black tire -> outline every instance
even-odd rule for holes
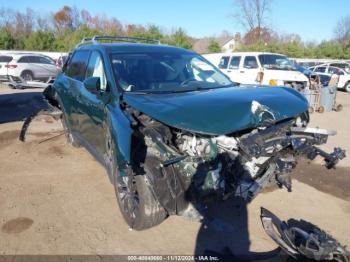
[[[166,212],[154,195],[147,180],[145,175],[136,175],[131,171],[123,177],[121,177],[117,169],[115,169],[114,176],[114,184],[119,207],[124,219],[130,228],[137,230],[144,230],[155,226],[164,221],[167,216]]]
[[[31,71],[27,70],[23,71],[21,74],[21,78],[22,78],[26,81],[32,81],[33,79],[33,73]]]
[[[113,171],[113,182],[117,199],[118,200],[119,208],[123,216],[126,223],[132,228],[136,230],[144,230],[155,226],[161,223],[168,216],[165,210],[161,205],[155,196],[147,179],[145,174],[137,174],[129,167],[122,177],[115,163],[114,146],[109,154],[112,159],[112,163],[111,167]],[[110,140],[110,135],[107,134],[108,140]],[[110,146],[113,143],[109,142]]]

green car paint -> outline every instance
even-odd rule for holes
[[[261,120],[259,114],[266,112],[270,112],[272,118],[276,122],[299,115],[307,110],[308,106],[307,100],[297,92],[288,88],[278,87],[274,88],[268,87],[233,87],[223,88],[172,94],[139,94],[125,93],[124,98],[125,102],[136,109],[167,125],[181,129],[197,133],[215,135],[223,135],[246,129],[253,128],[259,125]],[[260,113],[258,107],[254,112],[254,102],[262,109]]]
[[[274,122],[297,116],[306,111],[308,107],[306,99],[296,91],[286,88],[277,87],[273,88],[241,87],[236,86],[206,90],[169,94],[138,94],[122,90],[114,77],[110,59],[111,53],[137,53],[148,52],[171,53],[186,53],[193,54],[193,52],[184,49],[159,45],[129,44],[101,44],[99,45],[81,46],[78,50],[95,51],[99,52],[102,56],[108,85],[108,89],[99,95],[93,94],[86,89],[83,82],[69,77],[63,73],[58,76],[54,84],[55,89],[62,102],[67,119],[67,124],[74,135],[78,137],[85,142],[87,148],[103,163],[106,157],[106,140],[104,135],[107,131],[111,133],[116,153],[116,163],[122,167],[131,162],[132,128],[132,118],[123,108],[122,103],[125,103],[135,109],[167,125],[197,133],[216,135],[224,134],[263,125],[264,121],[258,110],[252,112],[252,101],[256,102],[264,112],[268,111],[269,117]]]

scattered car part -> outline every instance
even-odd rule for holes
[[[264,230],[282,249],[288,255],[298,260],[304,261],[310,259],[318,261],[325,261],[350,262],[350,253],[336,240],[331,236],[316,226],[308,222],[302,220],[298,221],[294,220],[290,220],[287,222],[282,221],[270,211],[264,208],[261,208],[261,219]]]
[[[53,118],[57,120],[61,118],[62,117],[62,113],[60,109],[58,108],[58,104],[56,99],[54,90],[51,84],[44,89],[43,94],[43,99],[47,102],[48,108],[40,109],[35,111],[26,118],[23,124],[20,132],[19,139],[20,141],[25,142],[25,136],[30,124],[33,120],[36,117],[42,115],[49,115],[53,117]]]

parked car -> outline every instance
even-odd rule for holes
[[[309,120],[308,103],[304,96],[289,87],[272,88],[268,87],[238,86],[203,57],[189,50],[166,45],[150,44],[148,39],[95,36],[79,45],[72,51],[63,69],[48,92],[62,112],[62,121],[68,142],[76,146],[82,145],[104,166],[114,187],[121,212],[130,227],[140,230],[157,225],[169,215],[181,215],[200,220],[203,202],[220,198],[225,199],[232,195],[251,201],[260,190],[270,185],[279,185],[291,190],[290,170],[297,164],[295,157],[303,155],[312,159],[321,154],[329,169],[345,156],[344,151],[338,148],[330,155],[315,146],[327,142],[328,131],[320,129],[305,129]]]
[[[60,68],[62,68],[68,57],[67,55],[63,55],[59,57],[56,61],[56,66]]]
[[[308,77],[308,79],[314,78],[315,75],[318,75],[319,79],[320,82],[322,86],[328,86],[331,79],[331,76],[328,75],[318,74],[315,72],[303,66],[298,64],[294,64],[295,68],[300,72],[304,74],[304,75]]]
[[[28,82],[35,80],[46,81],[51,78],[54,78],[60,72],[60,68],[56,66],[55,61],[49,57],[37,54],[25,53],[9,53],[0,56],[0,81],[19,81],[21,77],[23,80]]]
[[[306,76],[296,70],[291,61],[286,56],[272,53],[252,52],[243,52],[239,53],[227,53],[211,55],[203,55],[206,58],[216,66],[229,77],[234,82],[245,84],[258,84],[274,86],[285,86],[294,87],[298,89],[304,89],[308,84],[308,80]]]
[[[346,92],[350,92],[350,73],[348,73],[343,69],[337,67],[331,66],[328,64],[324,64],[314,67],[310,67],[309,69],[316,73],[320,75],[333,76],[331,75],[335,74],[339,76],[337,85],[338,89],[342,89],[346,91]]]

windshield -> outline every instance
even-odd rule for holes
[[[133,53],[131,54],[112,54],[112,61],[113,69],[117,82],[125,91],[134,92],[159,93],[164,92],[183,92],[204,89],[218,88],[234,85],[226,76],[200,56],[193,53]]]
[[[259,60],[261,64],[265,69],[284,70],[291,70],[295,71],[296,70],[293,64],[286,56],[269,54],[262,54],[264,55],[259,55]]]

